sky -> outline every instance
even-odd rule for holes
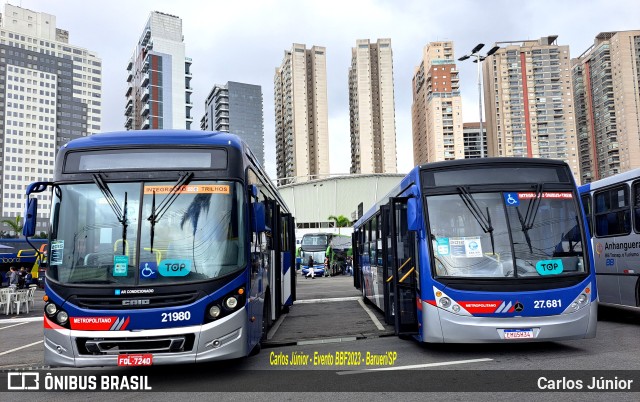
[[[424,46],[432,41],[453,40],[455,59],[466,54],[478,43],[484,43],[486,52],[497,42],[534,39],[558,34],[557,44],[570,46],[571,57],[577,57],[591,46],[599,32],[640,29],[640,0],[454,0],[444,1],[422,0],[330,0],[318,1],[296,0],[127,0],[11,0],[10,4],[55,15],[58,28],[69,30],[69,43],[97,52],[103,63],[103,94],[102,131],[124,130],[124,110],[127,72],[126,67],[151,11],[161,11],[182,18],[186,56],[192,58],[193,128],[198,129],[206,97],[214,85],[234,81],[262,86],[264,109],[265,167],[272,178],[276,177],[273,84],[274,72],[293,43],[326,46],[329,122],[330,170],[332,174],[348,174],[350,165],[348,83],[348,71],[351,61],[351,49],[359,39],[391,38],[393,55],[398,171],[405,174],[414,166],[411,127],[411,82],[414,70],[420,63]],[[470,60],[458,63],[464,122],[478,121],[477,66]]]

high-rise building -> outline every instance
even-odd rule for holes
[[[351,68],[349,70],[349,93],[350,115],[351,149],[351,164],[350,173],[397,173],[397,166],[393,72],[391,39],[379,39],[375,44],[366,39],[356,41],[356,47],[352,48]]]
[[[484,144],[484,154],[487,155],[486,126],[483,125],[481,134],[480,129],[480,122],[472,122],[468,123],[463,123],[464,153],[464,159],[477,158],[482,158],[482,147]]]
[[[329,149],[326,63],[326,49],[317,45],[308,50],[304,44],[293,44],[291,51],[286,51],[281,66],[276,68],[274,80],[275,122],[276,140],[277,176],[280,185],[329,176]]]
[[[575,178],[579,183],[579,172],[576,129],[570,71],[569,46],[561,46],[556,43],[557,36],[549,36],[536,40],[498,42],[500,49],[483,62],[484,95],[487,132],[488,152],[489,156],[537,157],[562,160],[568,163],[573,172]]]
[[[176,16],[155,11],[151,13],[127,67],[127,83],[125,113],[125,128],[129,130],[134,129],[190,129],[193,121],[191,111],[193,104],[191,100],[192,90],[190,83],[192,76],[190,69],[192,60],[186,57],[182,31],[182,20]]]
[[[10,220],[23,215],[26,185],[31,182],[52,180],[56,150],[72,139],[93,134],[101,130],[102,74],[101,60],[95,52],[70,44],[68,31],[56,27],[56,16],[5,4],[0,26],[0,165],[2,172],[0,176],[1,218]],[[44,193],[37,195],[40,204],[36,231],[45,231],[49,215],[50,195]],[[5,225],[2,229],[10,231]]]
[[[413,102],[412,107],[412,122],[414,157],[414,165],[423,163],[464,158],[463,122],[462,117],[462,103],[459,88],[459,73],[455,64],[453,42],[449,41],[430,42],[424,48],[422,61],[415,71],[412,83]]]
[[[228,132],[238,135],[246,142],[260,163],[264,166],[264,134],[263,111],[263,99],[261,86],[230,81],[223,85],[215,85],[205,101],[205,114],[201,120],[201,130]]]
[[[638,90],[640,86],[640,30],[616,32],[603,32],[597,35],[593,45],[577,58],[572,60],[572,69],[576,119],[578,136],[580,169],[582,182],[586,183],[610,176],[617,173],[640,167],[640,96]]]

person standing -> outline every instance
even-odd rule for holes
[[[18,287],[19,281],[19,275],[15,267],[11,266],[10,268],[9,287],[14,289],[14,290]]]
[[[310,254],[308,261],[308,272],[306,278],[310,277],[313,279],[315,279],[315,275],[314,262],[313,258]]]
[[[18,284],[18,288],[24,288],[26,285],[26,280],[27,272],[25,267],[23,265],[18,272],[19,278],[18,277],[19,282]]]

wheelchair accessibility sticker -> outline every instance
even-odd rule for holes
[[[507,206],[513,206],[515,207],[520,205],[520,202],[518,193],[504,193],[503,195]]]
[[[154,261],[152,262],[140,262],[139,270],[140,272],[140,279],[143,280],[152,279],[156,279],[158,274],[157,265],[158,264]]]

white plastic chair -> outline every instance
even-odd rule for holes
[[[8,315],[11,308],[11,297],[12,293],[13,293],[11,288],[2,288],[4,289],[0,289],[0,309],[1,309],[3,305],[5,310],[4,315]]]
[[[24,303],[26,310],[27,315],[29,313],[28,296],[28,290],[19,290],[15,293],[13,301],[16,307],[16,312],[19,316],[21,307]]]
[[[37,287],[37,285],[30,285],[28,289],[27,298],[28,303],[31,307],[33,310],[35,303],[35,302],[34,298]]]

